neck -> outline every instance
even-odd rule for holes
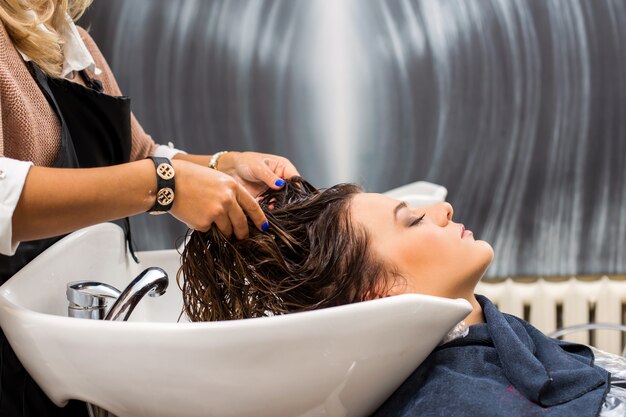
[[[475,295],[475,290],[478,283],[482,278],[486,270],[487,266],[485,268],[468,280],[468,287],[461,289],[462,298],[463,298],[470,302],[472,310],[468,316],[464,320],[467,325],[479,324],[485,322],[483,313],[482,308],[478,302]]]
[[[471,325],[480,323],[484,323],[484,318],[482,309],[476,298],[473,294],[469,297],[464,297],[469,301],[472,306],[472,311],[464,320],[467,325]]]

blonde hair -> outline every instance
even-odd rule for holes
[[[64,58],[61,49],[62,43],[59,31],[66,23],[65,18],[66,13],[75,21],[83,14],[87,7],[91,4],[92,0],[0,0],[0,18],[15,46],[25,54],[47,74],[53,77],[60,77],[62,70]],[[41,30],[36,27],[41,23],[46,26],[50,33]],[[28,10],[33,10],[37,16],[35,18]]]

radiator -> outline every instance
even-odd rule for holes
[[[509,313],[525,319],[546,334],[560,328],[587,323],[603,323],[624,324],[626,300],[626,276],[597,276],[595,277],[546,278],[512,278],[493,280],[482,280],[475,291],[490,298],[502,312]],[[563,336],[564,340],[591,345],[605,351],[621,355],[625,339],[622,333],[614,330],[593,330],[579,332]]]

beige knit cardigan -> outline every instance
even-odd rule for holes
[[[59,121],[12,42],[2,22],[0,22],[0,156],[26,161],[30,161],[39,166],[52,166],[59,151],[61,140],[61,133]],[[100,79],[107,95],[120,96],[121,92],[109,66],[94,41],[84,29],[79,27],[79,32],[93,58],[97,67],[103,71],[99,76],[89,74],[93,78]],[[131,161],[144,158],[152,154],[157,146],[150,136],[146,134],[133,115],[131,115],[131,130],[132,136]]]

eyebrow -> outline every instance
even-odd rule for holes
[[[406,208],[408,207],[406,202],[401,202],[395,207],[393,211],[394,217],[394,222],[397,222],[397,216],[398,212],[404,208]]]

